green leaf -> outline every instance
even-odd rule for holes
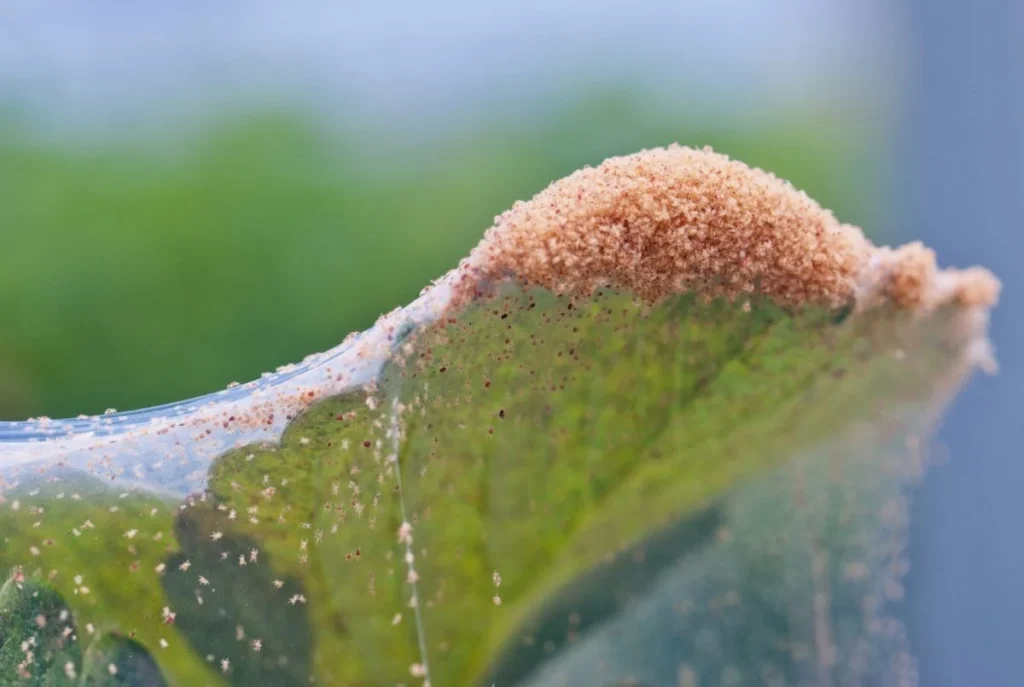
[[[182,405],[91,420],[0,428],[0,436],[32,435],[10,446],[0,520],[4,564],[25,567],[34,583],[48,578],[70,602],[78,624],[96,624],[103,642],[87,649],[83,673],[99,683],[110,661],[135,679],[187,684],[491,685],[545,687],[567,684],[901,684],[915,679],[912,656],[895,609],[905,568],[907,488],[920,474],[927,432],[953,391],[987,356],[984,319],[998,287],[986,272],[940,272],[921,246],[879,250],[781,181],[706,152],[669,148],[583,170],[502,216],[469,259],[415,303],[382,319],[374,329],[262,381]]]
[[[73,471],[56,468],[48,470],[45,481],[31,476],[8,484],[5,507],[0,507],[0,529],[4,544],[0,551],[0,566],[14,570],[36,589],[53,589],[73,613],[76,643],[84,651],[92,640],[109,632],[133,636],[143,646],[155,651],[156,662],[173,683],[209,683],[211,672],[161,613],[168,604],[161,585],[163,569],[157,570],[168,554],[177,548],[171,518],[175,505],[162,496],[145,495],[113,489],[98,479]]]
[[[138,642],[132,639],[114,634],[107,634],[92,642],[84,657],[84,671],[79,684],[83,687],[93,687],[123,685],[134,687],[163,687],[167,685],[156,663],[148,651]]]
[[[0,590],[0,675],[24,685],[70,685],[80,668],[82,659],[70,610],[59,594],[46,584],[24,579],[19,573],[7,580]]]
[[[706,600],[728,590],[725,564],[702,573],[703,560],[731,560],[763,570],[762,577],[734,584],[766,613],[790,620],[776,640],[811,645],[822,625],[858,625],[831,648],[845,670],[855,650],[878,652],[887,640],[874,636],[857,603],[828,608],[825,618],[792,614],[810,602],[805,576],[811,573],[812,542],[801,540],[755,562],[762,540],[752,534],[694,559],[684,559],[693,536],[667,535],[710,506],[723,513],[743,510],[745,502],[777,491],[778,482],[804,472],[816,477],[807,487],[822,502],[801,512],[783,490],[760,523],[775,531],[801,533],[800,520],[815,514],[823,522],[841,517],[847,501],[858,506],[835,532],[818,536],[831,547],[824,574],[837,576],[855,552],[842,550],[846,538],[868,537],[858,552],[873,581],[880,571],[871,539],[876,493],[900,492],[908,460],[881,448],[893,435],[918,432],[930,403],[949,381],[945,374],[959,365],[962,344],[936,347],[928,343],[946,335],[956,312],[947,309],[925,319],[884,309],[837,323],[829,312],[809,310],[793,315],[759,301],[749,314],[720,301],[705,305],[688,296],[651,307],[611,292],[568,309],[570,301],[534,292],[506,291],[421,336],[405,364],[386,373],[384,385],[403,402],[401,456],[404,502],[414,532],[418,585],[432,678],[443,684],[486,684],[503,670],[491,667],[497,654],[514,655],[522,645],[552,647],[536,635],[554,632],[544,618],[573,599],[594,575],[607,577],[595,593],[583,594],[579,620],[561,636],[582,635],[601,619],[583,617],[583,608],[619,586],[618,607],[626,607],[650,593],[659,569],[649,562],[667,557],[694,586],[707,586]],[[858,474],[857,461],[881,471],[871,453],[891,459],[893,474]],[[739,674],[747,684],[764,668],[748,653]],[[759,523],[723,516],[722,529],[751,530]],[[701,682],[720,679],[728,663],[699,671]],[[858,475],[846,483],[827,478],[830,470]],[[686,624],[659,626],[659,632],[685,635]],[[795,685],[806,672],[794,667],[785,673]],[[628,582],[646,577],[652,582],[635,590]],[[684,550],[667,554],[663,538]],[[850,455],[846,445],[855,445],[867,453]],[[623,558],[642,562],[621,570]],[[704,525],[703,541],[715,538]],[[666,684],[664,673],[651,684]]]
[[[169,604],[176,609],[175,626],[185,637],[199,656],[212,656],[230,685],[272,684],[284,686],[308,684],[311,666],[312,633],[305,604],[284,604],[285,600],[307,594],[301,579],[281,574],[280,587],[273,584],[279,576],[263,541],[235,534],[224,516],[205,503],[181,511],[175,522],[175,532],[182,549],[167,559],[163,582]],[[215,540],[211,538],[215,531],[224,534]]]

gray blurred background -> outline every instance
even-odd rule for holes
[[[1024,552],[1017,529],[1024,519],[1021,417],[1020,231],[1024,199],[1024,3],[853,0],[525,2],[494,6],[460,0],[413,6],[400,3],[153,2],[0,0],[0,419],[68,415],[157,404],[216,389],[326,348],[410,298],[467,252],[497,213],[585,163],[669,142],[708,145],[788,178],[883,244],[920,238],[936,248],[944,265],[985,264],[1004,280],[1004,298],[992,321],[1002,372],[975,380],[956,404],[938,438],[953,459],[930,472],[915,501],[912,572],[905,606],[924,685],[1018,685],[1017,652],[1024,644]]]

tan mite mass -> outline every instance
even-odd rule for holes
[[[938,271],[933,252],[916,243],[895,250],[872,246],[859,228],[839,223],[834,216],[788,182],[705,148],[700,150],[674,145],[609,159],[594,168],[585,168],[552,184],[528,202],[519,202],[500,216],[462,266],[455,293],[455,305],[473,297],[486,284],[510,278],[559,293],[588,293],[599,286],[627,289],[650,301],[683,291],[733,299],[750,294],[763,294],[783,306],[811,305],[837,307],[854,303],[868,305],[888,300],[903,308],[929,309],[950,302],[966,306],[990,306],[998,296],[999,283],[988,271],[978,268],[962,271]]]

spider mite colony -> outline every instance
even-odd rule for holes
[[[911,648],[891,607],[904,591],[907,490],[926,463],[927,432],[953,393],[975,368],[993,366],[985,329],[999,283],[984,269],[940,270],[931,251],[918,244],[880,249],[782,180],[712,152],[672,146],[614,159],[577,172],[502,214],[467,258],[414,301],[328,352],[206,397],[154,409],[71,419],[0,423],[0,682],[7,684],[342,685],[911,684],[917,679]]]

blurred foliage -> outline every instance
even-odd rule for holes
[[[366,328],[379,314],[410,301],[427,283],[457,264],[501,211],[575,169],[610,156],[677,141],[692,145],[708,145],[792,180],[846,220],[858,221],[867,146],[842,134],[832,117],[808,116],[741,128],[730,122],[702,127],[642,108],[623,93],[582,99],[557,115],[514,125],[495,121],[429,141],[393,140],[354,141],[294,115],[254,114],[225,117],[200,134],[126,143],[42,141],[17,124],[0,127],[0,418],[13,419],[35,415],[64,416],[146,406],[201,394],[335,345],[350,331]]]

